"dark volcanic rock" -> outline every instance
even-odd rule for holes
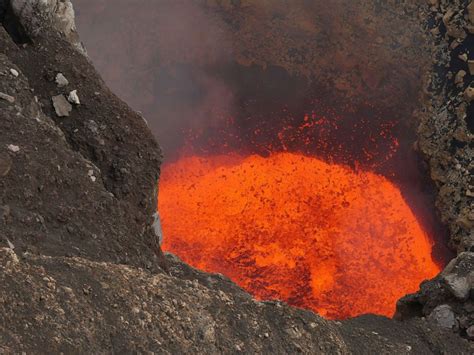
[[[433,47],[433,66],[424,101],[425,111],[419,114],[420,119],[418,147],[429,164],[432,179],[438,187],[437,206],[443,222],[449,227],[451,247],[459,252],[474,251],[474,215],[472,175],[474,170],[473,123],[473,105],[466,94],[472,85],[472,75],[466,75],[469,71],[468,62],[474,58],[473,46],[474,42],[473,25],[466,14],[469,1],[464,0],[448,1],[444,0],[438,2],[425,17],[431,17],[433,24],[431,31],[434,35],[433,42],[438,44]]]
[[[0,313],[2,317],[0,328],[0,352],[36,352],[39,348],[55,353],[99,353],[106,352],[115,353],[144,352],[151,351],[157,353],[291,353],[304,352],[342,354],[349,352],[336,324],[327,321],[307,311],[293,309],[285,305],[258,302],[226,280],[214,275],[202,275],[212,287],[206,287],[197,281],[176,278],[162,274],[153,275],[134,268],[105,263],[96,263],[80,258],[54,258],[39,256],[25,255],[19,259],[11,249],[0,249],[0,280],[2,287],[0,293]],[[175,262],[172,271],[183,266]],[[233,290],[225,293],[220,287]]]
[[[154,275],[139,269],[108,263],[99,263],[80,258],[56,258],[24,254],[19,258],[11,249],[3,248],[0,252],[0,313],[3,321],[0,325],[0,351],[4,352],[123,353],[151,351],[157,353],[258,353],[291,354],[295,353],[330,354],[367,353],[373,354],[444,353],[468,354],[472,350],[466,342],[455,335],[419,320],[411,323],[399,323],[382,317],[372,316],[341,323],[327,321],[309,311],[299,310],[278,302],[259,302],[220,275],[205,274],[190,268],[174,257],[169,256],[171,276],[161,273]]]
[[[420,119],[418,147],[429,164],[432,179],[438,187],[437,205],[442,221],[449,227],[451,247],[458,251],[458,257],[452,261],[438,277],[422,284],[419,292],[402,298],[397,305],[397,317],[404,319],[416,316],[426,316],[444,326],[459,332],[466,337],[471,338],[467,330],[474,325],[473,283],[474,263],[474,206],[473,196],[474,148],[473,143],[474,133],[472,121],[474,116],[473,105],[466,93],[473,84],[472,75],[466,75],[469,71],[469,60],[473,59],[474,32],[472,19],[465,15],[473,11],[468,9],[468,1],[438,1],[426,16],[431,17],[433,24],[431,31],[434,36],[433,59],[433,68],[426,92],[424,105],[426,110],[419,115]],[[470,2],[471,10],[474,3]]]
[[[10,240],[19,250],[58,256],[71,255],[85,256],[92,259],[123,262],[144,266],[152,263],[153,254],[147,244],[155,244],[151,226],[156,205],[156,187],[161,159],[160,149],[140,116],[132,111],[107,89],[88,60],[55,30],[44,31],[35,35],[33,43],[18,47],[4,29],[0,27],[0,92],[13,97],[16,101],[0,100],[0,152],[4,166],[11,160],[8,174],[4,173],[0,179],[0,204],[10,212],[1,221],[0,238]],[[59,72],[66,74],[70,81],[70,87],[79,90],[83,104],[73,108],[68,117],[57,117],[51,98],[60,95],[68,95],[69,91],[57,87],[54,79]],[[19,147],[18,153],[8,150],[10,144]],[[21,74],[17,77],[11,73],[12,67]]]
[[[425,317],[441,326],[458,332],[466,336],[467,334],[467,329],[474,325],[474,253],[470,252],[463,252],[456,259],[452,260],[439,276],[434,279],[422,283],[420,291],[415,294],[408,295],[398,301],[396,318],[401,319],[409,319],[415,317]]]

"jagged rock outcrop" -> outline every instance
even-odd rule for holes
[[[469,68],[469,62],[473,60],[472,46],[474,42],[473,23],[469,16],[474,10],[468,10],[469,0],[457,0],[455,1],[436,1],[426,16],[432,18],[433,24],[430,30],[433,35],[433,41],[438,43],[433,49],[433,69],[427,88],[424,105],[427,111],[419,114],[420,119],[418,147],[429,164],[432,180],[436,183],[438,190],[437,205],[442,221],[449,227],[451,247],[459,252],[474,251],[474,197],[472,176],[474,167],[473,126],[473,103],[468,93],[473,84],[473,73]]]
[[[162,273],[152,274],[136,268],[109,263],[100,263],[77,257],[70,258],[27,255],[18,256],[10,249],[3,247],[0,251],[0,312],[3,321],[0,326],[0,352],[52,353],[70,352],[107,353],[150,352],[170,354],[179,353],[276,353],[347,354],[351,353],[410,354],[448,353],[467,354],[471,351],[468,343],[455,335],[420,320],[402,323],[375,316],[368,316],[342,323],[327,321],[309,311],[299,310],[277,302],[259,302],[222,276],[202,273],[192,269],[170,255],[168,259],[172,276]]]
[[[327,321],[309,311],[298,310],[277,302],[258,302],[224,277],[196,271],[172,256],[167,256],[170,275],[156,267],[159,250],[152,229],[161,152],[142,118],[110,92],[84,55],[78,51],[49,15],[35,18],[35,27],[30,27],[21,10],[0,31],[0,244],[0,352],[53,353],[87,352],[98,353],[148,352],[167,353],[194,352],[219,353],[412,353],[473,353],[472,345],[451,332],[421,319],[413,319],[402,323],[382,317],[370,316],[343,322]],[[15,43],[18,33],[29,40]],[[59,105],[51,98],[62,95]]]
[[[35,37],[45,28],[43,24],[48,23],[59,32],[80,51],[85,53],[85,50],[79,39],[76,29],[74,9],[70,0],[11,0],[11,9],[30,36]]]
[[[426,17],[433,20],[430,30],[437,44],[433,49],[433,66],[424,101],[425,111],[419,114],[420,119],[418,147],[429,164],[432,180],[436,183],[438,191],[436,204],[442,220],[449,227],[451,247],[458,251],[458,257],[452,261],[438,277],[422,284],[419,292],[402,298],[397,305],[397,316],[402,319],[414,316],[424,316],[471,339],[474,339],[474,306],[473,302],[474,290],[474,255],[474,187],[472,178],[474,169],[473,122],[474,112],[472,99],[469,94],[473,84],[474,73],[468,65],[474,60],[472,49],[474,39],[473,2],[457,0],[455,1],[435,1]]]
[[[152,228],[153,216],[156,209],[156,189],[161,159],[161,151],[148,129],[142,117],[131,110],[107,89],[88,60],[67,41],[65,36],[49,21],[40,17],[43,28],[30,38],[30,42],[17,46],[4,28],[0,28],[0,71],[2,76],[0,91],[14,100],[0,100],[1,123],[0,158],[9,169],[2,174],[0,199],[2,228],[0,233],[4,242],[8,239],[21,251],[63,256],[67,254],[87,257],[98,260],[119,261],[141,266],[153,264],[153,254],[147,244],[152,245],[159,254]],[[58,101],[70,106],[66,99],[75,89],[83,102],[67,110],[67,115],[60,114],[64,109],[58,110]],[[68,85],[60,87],[56,81],[59,72],[68,79]],[[17,151],[8,150],[9,145],[19,147]]]
[[[402,319],[409,319],[413,317],[427,317],[429,321],[436,323],[445,328],[458,332],[469,339],[474,340],[474,303],[472,295],[474,291],[474,253],[470,252],[463,252],[458,257],[451,261],[441,274],[434,279],[422,283],[420,291],[415,294],[407,295],[398,302],[397,309],[397,318]]]

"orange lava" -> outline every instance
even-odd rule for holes
[[[393,315],[397,299],[408,293],[416,291],[420,282],[436,275],[440,270],[431,257],[432,243],[395,185],[382,176],[369,172],[357,172],[344,166],[329,164],[317,159],[289,153],[275,153],[268,157],[255,156],[239,157],[218,156],[209,158],[189,157],[164,167],[160,184],[159,208],[164,230],[164,249],[175,253],[188,263],[205,271],[224,274],[261,300],[277,299],[285,301],[292,305],[313,310],[331,319],[342,319],[366,313],[374,313],[389,316]]]

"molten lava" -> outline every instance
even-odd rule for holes
[[[290,153],[274,153],[267,157],[253,155],[245,157],[220,156],[203,158],[197,157],[183,158],[165,167],[161,177],[159,205],[165,237],[164,249],[177,254],[188,263],[205,271],[223,273],[261,300],[279,299],[299,307],[311,309],[328,318],[340,319],[367,313],[372,313],[393,316],[396,300],[407,293],[416,291],[421,281],[435,276],[440,270],[431,257],[432,243],[403,198],[397,187],[385,178],[375,173],[356,171],[344,166],[326,163],[318,159]]]

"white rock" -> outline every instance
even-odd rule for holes
[[[8,144],[8,149],[13,152],[16,153],[20,151],[20,147],[16,145],[10,144],[9,146]]]
[[[11,70],[10,68],[10,72],[13,76],[17,77],[19,76],[19,72],[16,70],[12,68]]]
[[[68,101],[76,105],[80,105],[80,100],[77,94],[77,90],[74,90],[70,92],[68,97]]]
[[[18,18],[23,26],[30,35],[37,35],[46,24],[52,23],[57,30],[61,32],[75,45],[78,39],[74,40],[73,35],[76,30],[74,9],[71,0],[10,0],[11,6],[14,13]]]
[[[92,182],[96,182],[97,178],[94,176],[94,172],[93,170],[89,170],[88,172],[88,176],[89,176]]]
[[[72,111],[72,107],[71,105],[66,99],[63,95],[57,95],[52,98],[53,104],[56,114],[60,117],[65,117],[69,116],[70,112]]]
[[[10,249],[14,250],[15,249],[15,245],[14,247],[13,242],[12,244],[8,238],[6,238],[7,242],[8,245]]]
[[[14,103],[15,102],[15,98],[14,97],[9,95],[2,92],[0,92],[0,99],[7,101],[10,103]]]
[[[58,87],[63,87],[68,85],[69,83],[69,82],[65,76],[61,73],[58,73],[56,76],[55,81]]]
[[[458,299],[462,300],[466,300],[469,296],[470,292],[470,286],[466,277],[459,276],[455,274],[450,274],[443,278],[445,282],[447,287],[452,294],[454,296]]]
[[[163,235],[160,217],[158,211],[153,214],[154,221],[152,225],[152,226],[154,233],[158,238],[159,245],[161,246],[161,245],[163,241]]]

